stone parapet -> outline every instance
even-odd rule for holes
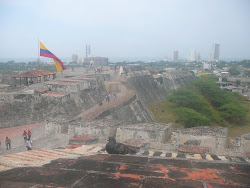
[[[153,142],[163,143],[167,140],[169,135],[171,134],[172,128],[172,124],[156,124],[158,123],[150,124],[145,123],[143,124],[137,124],[120,126],[117,130],[117,132],[116,137],[117,141],[122,142],[129,139],[138,140],[143,140],[150,143]]]
[[[171,144],[178,150],[179,146],[182,145],[186,145],[191,146],[204,147],[209,148],[210,152],[214,154],[216,154],[225,151],[227,144],[227,128],[217,127],[194,127],[196,128],[192,128],[177,130],[173,132],[172,131],[171,140]]]

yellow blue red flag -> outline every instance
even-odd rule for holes
[[[52,53],[40,42],[40,56],[51,58],[53,58],[54,63],[55,61],[55,67],[56,65],[57,72],[59,72],[66,69],[66,68],[60,59],[58,58]]]

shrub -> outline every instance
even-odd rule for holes
[[[178,116],[177,121],[178,122],[184,123],[184,126],[187,128],[191,127],[202,126],[209,125],[209,119],[205,116],[199,113],[194,110],[193,109],[180,107],[181,108],[176,108],[172,111]]]
[[[221,111],[221,116],[228,121],[232,121],[235,122],[243,120],[245,118],[247,111],[242,105],[235,103],[237,104],[233,103],[228,103],[230,104],[226,104],[219,108],[218,110]]]
[[[191,89],[179,88],[179,89],[172,91],[172,95],[167,98],[168,100],[169,101],[174,103],[178,106],[176,107],[183,107],[190,108],[204,115],[212,121],[216,122],[218,119],[216,116],[216,115],[212,109],[209,106],[207,102],[204,97],[199,94],[196,93],[192,90]]]

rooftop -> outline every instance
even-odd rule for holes
[[[53,75],[57,73],[55,73],[41,69],[36,69],[38,70],[29,70],[18,74],[11,76],[14,78],[32,78],[44,76],[49,75]]]
[[[59,92],[47,91],[49,92],[43,94],[41,95],[49,96],[62,97],[68,95],[68,93],[64,92]]]

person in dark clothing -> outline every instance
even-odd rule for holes
[[[31,138],[31,132],[32,131],[28,130],[28,140],[32,139]]]
[[[11,149],[11,141],[6,135],[6,141],[5,139],[6,146],[7,151],[9,149]]]
[[[27,141],[27,133],[24,129],[23,135],[24,141]]]

